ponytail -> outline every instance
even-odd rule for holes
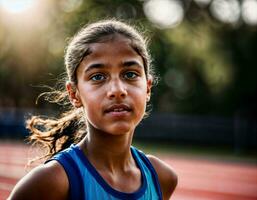
[[[44,155],[34,160],[48,159],[50,158],[59,152],[69,147],[72,143],[77,143],[85,136],[86,132],[86,126],[83,120],[83,111],[80,109],[73,109],[66,112],[59,118],[55,119],[44,118],[39,116],[34,116],[26,121],[26,127],[31,133],[28,139],[33,145],[38,145],[46,151]]]

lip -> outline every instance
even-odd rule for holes
[[[104,112],[107,116],[117,119],[125,118],[129,116],[132,110],[130,106],[126,104],[113,104],[108,107],[107,108]]]
[[[129,105],[125,104],[114,104],[112,105],[111,105],[108,107],[107,108],[104,112],[105,113],[118,113],[116,114],[121,113],[119,114],[126,113],[132,111],[131,107]]]

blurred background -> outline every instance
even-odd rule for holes
[[[67,41],[85,24],[102,19],[115,17],[135,25],[149,38],[150,42],[149,46],[156,72],[160,79],[158,85],[154,87],[151,103],[151,115],[141,123],[136,132],[134,143],[150,151],[160,150],[164,152],[188,155],[198,155],[210,158],[220,158],[256,166],[257,154],[257,110],[256,106],[257,78],[257,0],[125,0],[0,0],[0,142],[23,142],[28,134],[24,126],[24,120],[33,114],[54,115],[58,114],[63,109],[47,102],[42,98],[36,103],[37,95],[50,90],[45,86],[54,86],[59,78],[63,77],[64,67],[63,55]]]
[[[257,0],[187,0],[183,1],[167,0],[84,0],[61,0],[57,1],[47,0],[0,0],[0,138],[5,139],[23,138],[28,134],[24,127],[24,118],[34,113],[57,113],[62,109],[47,102],[42,98],[36,103],[38,95],[49,90],[46,86],[54,86],[57,80],[64,71],[64,50],[68,40],[84,25],[90,22],[113,17],[124,20],[137,26],[150,40],[150,50],[153,57],[153,64],[160,79],[159,83],[153,90],[151,116],[142,123],[137,132],[136,137],[163,140],[177,144],[218,145],[229,147],[239,154],[248,151],[256,151],[257,142],[256,123],[257,111],[256,107],[257,69]]]

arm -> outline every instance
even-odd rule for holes
[[[170,198],[176,187],[177,186],[178,178],[176,174],[172,168],[167,164],[156,157],[151,155],[147,155],[148,158],[157,172],[161,188],[163,197],[164,200],[168,200]]]
[[[41,200],[63,200],[68,199],[69,182],[66,174],[64,170],[60,164],[56,161],[52,161],[44,165],[35,168],[20,180],[14,188],[9,197],[8,200],[36,200],[34,199]]]

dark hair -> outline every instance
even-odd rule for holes
[[[152,78],[154,76],[149,53],[147,50],[147,42],[137,30],[128,24],[115,20],[103,20],[89,25],[82,28],[70,41],[67,47],[65,57],[65,63],[67,75],[67,81],[73,82],[76,86],[77,82],[76,71],[82,60],[88,53],[90,44],[100,42],[104,42],[114,38],[117,34],[123,36],[131,41],[131,45],[142,58],[144,63],[144,68],[147,79],[151,74]],[[45,118],[38,116],[34,116],[27,120],[26,124],[31,133],[29,140],[34,144],[39,144],[44,146],[47,150],[46,154],[42,158],[49,158],[67,147],[73,143],[77,143],[86,135],[86,124],[84,119],[83,110],[80,108],[73,108],[69,102],[69,110],[65,112],[58,118]],[[62,91],[54,90],[55,91],[43,93],[48,95],[47,99],[51,102],[62,104],[68,100],[68,94],[66,90]]]

